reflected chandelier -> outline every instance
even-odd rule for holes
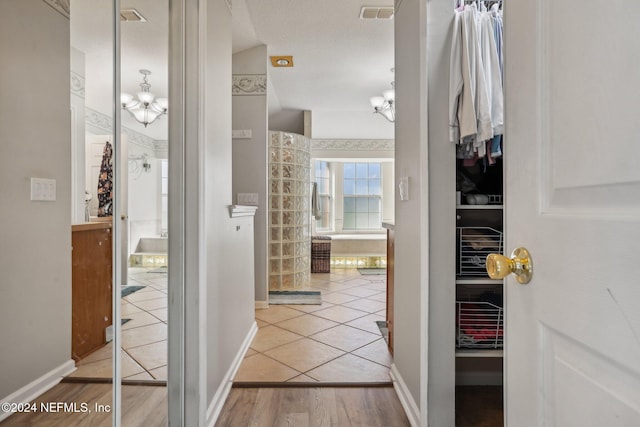
[[[382,96],[376,96],[370,98],[370,104],[374,109],[374,113],[381,114],[384,118],[390,122],[395,122],[395,95],[394,82],[391,82],[392,89],[387,90],[383,91]]]
[[[134,118],[145,126],[153,122],[161,115],[167,114],[168,108],[168,98],[155,98],[154,94],[150,92],[150,85],[147,78],[151,73],[150,70],[142,69],[138,71],[143,75],[143,81],[140,85],[141,91],[136,94],[137,100],[132,95],[125,93],[121,93],[121,104],[123,109],[129,111]]]

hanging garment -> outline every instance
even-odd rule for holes
[[[99,205],[98,210],[98,217],[108,217],[113,215],[113,205],[112,201],[113,191],[113,181],[112,158],[113,151],[110,142],[107,141],[103,150],[103,155],[101,165],[97,191]]]
[[[503,115],[503,98],[502,81],[499,62],[496,45],[492,16],[489,12],[480,14],[481,28],[480,46],[485,79],[491,112],[491,122],[493,135],[502,134],[504,126]]]
[[[312,186],[312,196],[311,200],[312,204],[312,213],[313,217],[317,220],[319,220],[323,217],[320,211],[319,201],[317,191],[317,183],[313,181]]]

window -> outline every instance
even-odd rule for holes
[[[332,224],[330,198],[331,193],[330,180],[331,174],[330,165],[327,161],[315,161],[315,181],[317,184],[317,193],[319,206],[319,210],[321,214],[321,218],[316,221],[316,229],[320,231],[328,231],[332,229]]]
[[[343,212],[343,229],[348,230],[356,230],[381,229],[381,163],[344,163],[343,193],[344,197]]]

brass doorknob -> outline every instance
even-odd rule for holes
[[[518,283],[523,284],[529,283],[532,277],[533,272],[532,259],[529,252],[526,248],[520,247],[514,250],[509,258],[500,254],[493,253],[488,255],[486,261],[486,269],[490,278],[495,279],[502,279],[511,273],[515,274]]]

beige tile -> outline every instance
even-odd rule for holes
[[[387,299],[387,296],[385,291],[384,291],[377,294],[373,295],[366,298],[372,300],[386,303]]]
[[[344,283],[346,285],[356,285],[358,286],[369,285],[372,283],[371,280],[362,278],[350,278],[352,279],[345,280]]]
[[[348,302],[343,304],[343,306],[367,312],[372,313],[382,310],[386,308],[386,302],[375,301],[370,299],[365,298],[361,298],[354,301]]]
[[[234,379],[237,382],[284,382],[301,374],[299,372],[272,359],[261,354],[258,354],[244,359]]]
[[[341,304],[357,300],[359,297],[348,295],[344,293],[340,292],[332,292],[334,293],[323,294],[322,297],[323,301],[326,301],[335,304]]]
[[[346,325],[367,331],[377,335],[381,336],[381,333],[376,321],[386,321],[385,317],[375,314],[371,314],[366,316],[362,317],[350,322],[346,323]]]
[[[328,282],[320,284],[314,285],[313,286],[314,289],[319,290],[326,292],[333,292],[340,291],[353,287],[355,287],[355,285],[351,285],[351,286],[345,284],[341,282]]]
[[[146,311],[148,311],[163,308],[168,308],[168,299],[166,295],[164,297],[160,298],[153,299],[133,302],[133,304]]]
[[[309,314],[305,314],[305,315],[277,323],[276,326],[283,328],[303,336],[307,336],[338,325],[336,322]]]
[[[306,338],[276,348],[263,353],[267,356],[299,371],[304,372],[319,366],[344,354],[344,352],[324,344]]]
[[[318,381],[314,379],[303,374],[300,375],[289,380],[286,381],[289,382],[300,382],[304,383],[311,382],[316,382]]]
[[[335,327],[310,336],[312,339],[348,352],[368,344],[380,338],[380,334],[376,335],[365,331],[348,326],[340,325]]]
[[[148,288],[144,288],[125,297],[123,299],[129,302],[136,303],[134,302],[166,297],[166,294],[160,291]]]
[[[269,326],[270,324],[261,320],[257,319],[256,320],[256,321],[258,328],[263,328],[261,327]]]
[[[148,312],[160,320],[164,322],[168,322],[168,309],[166,308],[159,308],[161,309],[151,310]]]
[[[260,320],[270,323],[275,323],[299,316],[303,314],[299,311],[290,308],[283,305],[272,305],[265,309],[260,309],[255,311],[255,317]]]
[[[336,322],[343,323],[354,320],[357,318],[362,317],[368,314],[368,313],[358,310],[352,309],[347,307],[339,306],[334,306],[327,309],[322,310],[314,312],[314,315],[322,317]]]
[[[375,314],[386,318],[386,308],[384,309],[374,313]]]
[[[85,357],[77,362],[76,361],[76,366],[94,362],[101,360],[107,359],[111,360],[113,353],[113,342],[109,342],[104,346]]]
[[[382,339],[377,340],[372,343],[365,346],[352,352],[352,354],[359,356],[390,368],[393,359],[389,352],[387,344],[385,340],[381,338]]]
[[[122,327],[122,331],[126,330],[139,327],[153,324],[160,323],[159,319],[148,313],[143,311],[132,313],[121,317],[125,318],[132,319],[126,323]]]
[[[155,379],[146,371],[144,372],[129,376],[130,377],[122,378],[125,380],[137,380],[150,381]]]
[[[384,282],[375,282],[369,285],[363,286],[366,288],[379,291],[386,291],[387,289],[386,281],[382,281]]]
[[[167,339],[167,325],[163,323],[159,323],[126,330],[122,330],[122,347],[127,349],[160,341]]]
[[[310,313],[325,309],[334,306],[334,304],[329,303],[325,301],[318,305],[311,304],[307,305],[295,305],[287,306],[293,308],[296,310],[306,313]]]
[[[248,357],[254,355],[259,353],[255,350],[251,348],[249,348],[245,354],[245,357]]]
[[[380,291],[369,289],[366,287],[353,287],[355,288],[350,288],[343,291],[342,292],[346,294],[364,298],[374,295],[379,293]]]
[[[121,310],[121,316],[124,317],[132,313],[140,312],[143,310],[138,307],[130,303],[123,300],[122,299]]]
[[[309,376],[322,382],[390,382],[389,369],[381,365],[350,354],[347,354],[336,359],[306,373]]]
[[[252,342],[250,347],[259,352],[263,352],[276,347],[302,338],[303,337],[278,327],[271,325],[259,329]]]
[[[154,369],[167,364],[167,340],[127,349],[127,353],[142,366],[147,370],[150,371]]]
[[[167,365],[160,367],[149,371],[153,378],[157,380],[167,380]]]
[[[69,375],[71,377],[106,378],[112,378],[112,359],[108,358],[94,362],[85,364],[78,366],[76,371]],[[122,362],[121,366],[122,378],[144,372],[144,368],[132,359],[129,355],[122,351]]]

